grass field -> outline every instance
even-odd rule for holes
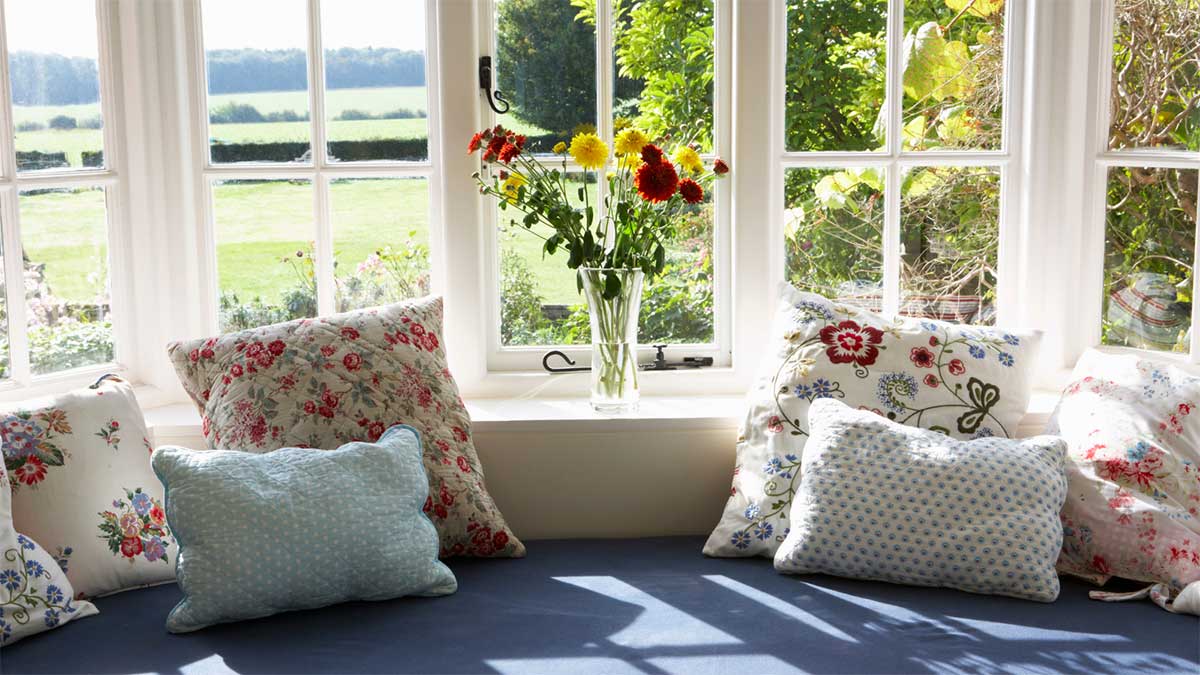
[[[55,295],[72,302],[91,302],[106,292],[107,268],[107,233],[104,192],[98,189],[80,191],[22,195],[19,200],[22,240],[25,251],[31,262],[45,264],[45,279]]]
[[[331,119],[350,108],[376,115],[402,108],[417,111],[425,111],[427,107],[425,87],[386,87],[379,88],[335,89],[326,91],[326,113]],[[16,149],[23,152],[36,151],[47,153],[64,152],[71,166],[81,166],[81,152],[101,150],[103,140],[103,130],[78,128],[71,130],[44,129],[16,133]],[[329,140],[407,139],[428,136],[428,122],[423,117],[410,119],[330,120],[326,129]],[[210,139],[225,143],[309,141],[311,126],[309,122],[272,122],[268,123],[218,124],[209,126]],[[259,92],[215,95],[209,98],[210,110],[230,103],[250,104],[264,114],[289,110],[301,114],[308,113],[308,93],[303,91]],[[14,106],[15,122],[37,122],[44,125],[54,115],[67,115],[82,121],[99,115],[99,104],[63,106]],[[505,123],[520,132],[533,135],[546,133],[541,129],[510,118]]]

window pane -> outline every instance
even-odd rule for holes
[[[331,197],[337,312],[395,302],[429,294],[428,180],[424,178],[401,179],[337,179],[330,184]]]
[[[0,379],[6,379],[11,377],[9,331],[9,318],[5,292],[6,290],[2,271],[0,271]],[[4,269],[3,245],[0,241],[0,270]]]
[[[613,100],[614,129],[618,131],[632,123],[656,139],[670,135],[676,142],[695,143],[702,152],[712,151],[714,63],[713,0],[685,0],[674,2],[659,0],[636,0],[631,3],[614,3],[614,64],[615,70]]]
[[[1004,89],[1005,4],[1003,0],[907,0],[905,4],[905,53],[903,130],[905,150],[940,149],[997,149],[1001,148],[1002,108]]]
[[[325,66],[328,157],[332,161],[393,160],[423,160],[428,157],[427,142],[428,132],[425,72],[425,0],[339,0],[322,3],[322,37]]]
[[[20,171],[93,167],[103,167],[103,120],[99,96],[97,29],[94,0],[8,0],[5,5],[17,166]]]
[[[1192,272],[1197,216],[1198,171],[1148,168],[1112,168],[1108,171],[1102,340],[1104,344],[1168,351],[1188,351],[1188,334],[1191,324]]]
[[[204,39],[208,80],[208,104],[211,157],[214,163],[308,161],[310,148],[307,82],[307,9],[304,0],[204,0],[202,4]]]
[[[566,251],[560,250],[553,256],[543,255],[543,242],[552,230],[540,223],[527,231],[522,223],[523,213],[503,207],[497,215],[500,260],[501,342],[507,346],[568,344],[590,344],[590,331],[584,298],[577,290],[575,271],[566,266]],[[584,202],[576,197],[583,184],[583,174],[569,174],[567,193],[578,206],[582,207]],[[597,186],[593,172],[587,185],[587,201],[593,205],[597,204]]]
[[[870,0],[788,0],[787,12],[786,113],[786,148],[790,151],[859,151],[880,149],[885,143],[886,116],[882,112],[886,91],[886,3]]]
[[[232,180],[213,183],[213,197],[219,292],[219,322],[222,331],[231,331],[316,315],[317,305],[314,252],[313,199],[311,182],[302,180]]]
[[[843,169],[787,169],[785,176],[785,237],[788,279],[799,288],[844,302],[876,310],[882,309],[882,234],[884,219],[884,168],[850,167]]]
[[[594,24],[569,0],[499,0],[496,4],[497,86],[512,103],[511,113],[501,118],[501,123],[529,137],[526,147],[535,152],[549,152],[556,142],[564,139],[580,126],[594,128],[596,121],[596,68]]]
[[[1200,49],[1200,4],[1190,0],[1117,0],[1115,4],[1110,139],[1110,149],[1161,147],[1200,151]]]
[[[963,167],[932,167],[909,170],[903,178],[901,204],[901,313],[908,315],[967,323],[992,324],[995,320],[995,301],[999,235],[999,171],[989,168]]]
[[[101,188],[21,191],[19,199],[21,236],[25,259],[25,280],[31,365],[35,376],[74,368],[111,362],[114,358],[110,300],[105,191]]]

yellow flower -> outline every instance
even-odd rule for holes
[[[641,150],[649,141],[646,135],[641,131],[635,127],[629,127],[618,134],[615,140],[615,149],[618,155],[635,155],[640,154]]]
[[[618,168],[627,169],[632,172],[636,170],[642,162],[639,154],[634,154],[620,154],[617,163]]]
[[[554,154],[565,154],[567,147],[565,142],[560,141],[553,146],[552,150]]]
[[[586,134],[596,134],[596,126],[591,123],[580,123],[573,128],[572,133],[573,135]]]
[[[608,157],[608,147],[596,134],[586,133],[580,133],[572,139],[569,149],[571,155],[579,165],[585,169],[598,169],[604,165]]]
[[[505,199],[510,203],[515,203],[519,193],[520,188],[528,182],[526,178],[518,173],[511,173],[503,182],[501,189],[506,195]]]
[[[632,122],[628,118],[624,117],[616,117],[613,122],[614,132],[620,132],[626,128],[631,126]]]
[[[691,173],[700,173],[703,169],[703,163],[698,153],[690,147],[686,146],[680,146],[676,151],[674,155],[675,163],[684,170]]]

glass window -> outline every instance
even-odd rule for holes
[[[106,196],[102,188],[23,189],[19,198],[21,236],[25,261],[26,307],[31,368],[36,376],[80,367],[108,363],[114,360],[110,299]]]
[[[901,312],[908,315],[973,324],[994,324],[999,241],[999,173],[995,169],[968,167],[931,167],[911,170],[905,175],[902,185],[901,225]]]
[[[1197,193],[1200,171],[1157,168],[1121,167],[1108,170],[1102,327],[1102,343],[1156,350],[1187,352],[1191,322]]]
[[[425,0],[395,0],[386,4],[375,0],[340,0],[321,4],[325,77],[325,108],[329,161],[396,160],[425,160],[428,156],[428,129],[425,72]]]
[[[97,30],[95,2],[90,0],[9,0],[5,4],[5,15],[17,167],[19,171],[92,168],[104,167],[103,116],[100,103]]]
[[[426,295],[430,291],[428,180],[423,178],[340,179],[333,181],[330,187],[335,268],[336,311],[343,311],[380,305]]]
[[[1116,0],[1115,9],[1109,138],[1109,149],[1154,148],[1200,151],[1200,49],[1200,4],[1187,0]]]
[[[227,332],[317,315],[317,289],[313,213],[313,186],[309,180],[227,180],[215,182],[212,188],[219,295],[219,330]]]
[[[212,163],[261,162],[309,162],[310,138],[307,47],[307,10],[305,0],[204,0],[202,4],[203,29],[207,75],[210,150]]]

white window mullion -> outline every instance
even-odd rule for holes
[[[321,171],[328,162],[328,154],[325,106],[325,84],[321,24],[321,9],[320,0],[308,0],[308,65],[311,142],[311,159],[316,173],[312,178],[314,226],[315,230],[315,263],[318,315],[333,314],[336,308],[331,213],[329,194],[329,179]]]
[[[1200,302],[1195,301],[1200,291],[1199,275],[1193,271],[1193,280],[1191,313],[1191,325],[1189,351],[1189,360],[1193,363],[1200,363],[1200,330],[1196,329],[1200,326]],[[1197,209],[1197,234],[1195,238],[1193,256],[1193,270],[1195,270],[1197,263],[1200,259],[1200,209]],[[1197,194],[1200,194],[1200,172],[1198,172],[1197,181]]]
[[[892,159],[886,172],[884,223],[882,235],[883,255],[883,289],[882,308],[885,314],[897,312],[900,307],[900,289],[901,201],[902,169],[895,160],[903,150],[903,51],[904,17],[902,0],[889,0],[887,9],[886,64],[886,91],[885,102],[887,119],[886,134],[887,155]]]
[[[20,233],[19,210],[19,191],[11,185],[4,188],[0,200],[0,217],[3,221],[3,258],[8,325],[10,378],[20,386],[28,386],[32,378],[27,335],[27,323],[24,280],[23,250]]]

